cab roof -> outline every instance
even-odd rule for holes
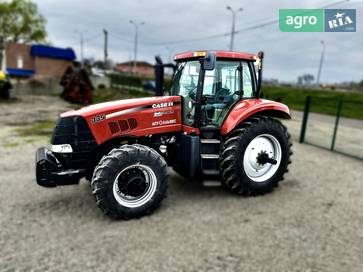
[[[240,59],[255,61],[257,58],[257,56],[253,54],[246,53],[240,52],[227,51],[215,50],[201,50],[197,51],[190,51],[178,54],[175,55],[174,60],[177,61],[199,58],[200,57],[204,57],[208,51],[210,52],[214,52],[216,53],[216,57],[222,58],[233,59],[242,60]]]

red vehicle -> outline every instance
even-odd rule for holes
[[[95,196],[97,204],[104,212],[114,218],[127,218],[138,217],[150,213],[159,206],[167,191],[168,181],[168,166],[173,167],[176,172],[188,178],[202,179],[208,176],[219,176],[224,187],[232,192],[242,195],[256,195],[270,192],[282,179],[290,162],[291,148],[290,136],[285,127],[277,118],[291,118],[288,107],[280,103],[261,99],[262,66],[263,52],[256,56],[252,54],[220,51],[198,51],[179,54],[175,56],[176,65],[170,96],[123,100],[98,104],[63,113],[60,117],[53,132],[51,150],[39,147],[36,158],[36,174],[38,184],[47,187],[54,187],[58,185],[77,184],[80,178],[85,177],[91,181],[92,192]]]

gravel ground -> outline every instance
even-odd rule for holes
[[[363,271],[363,162],[310,146],[294,143],[293,163],[284,181],[273,193],[259,197],[237,197],[217,187],[206,187],[186,180],[171,172],[169,196],[153,215],[130,221],[114,221],[105,216],[97,207],[91,194],[89,184],[83,180],[80,185],[48,189],[36,186],[34,174],[34,153],[37,147],[46,143],[46,139],[37,136],[21,137],[15,132],[18,127],[33,121],[55,118],[55,114],[69,106],[54,97],[30,97],[8,105],[0,104],[0,145],[2,151],[0,155],[0,207],[0,271],[199,271]],[[296,123],[286,123],[294,129]]]

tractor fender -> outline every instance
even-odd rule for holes
[[[290,119],[291,117],[289,108],[285,105],[281,103],[273,101],[262,99],[249,99],[247,100],[243,100],[237,103],[232,109],[226,119],[225,119],[221,128],[221,134],[223,135],[227,134],[231,131],[242,122],[249,117],[253,115],[257,114],[286,119]]]

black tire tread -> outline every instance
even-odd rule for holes
[[[95,197],[97,204],[102,211],[109,216],[115,219],[123,219],[138,218],[144,215],[150,214],[161,205],[161,201],[167,196],[168,182],[167,183],[168,175],[168,169],[167,164],[162,156],[158,154],[155,150],[147,146],[137,144],[132,145],[124,145],[119,148],[115,148],[110,151],[109,154],[103,157],[94,171],[91,184],[92,192]],[[109,179],[116,174],[118,165],[121,162],[133,158],[138,158],[141,156],[147,157],[153,165],[157,165],[158,169],[154,169],[161,173],[162,180],[159,181],[161,185],[154,194],[153,198],[149,201],[150,205],[143,209],[137,208],[137,210],[115,205],[115,202],[111,201],[107,196],[107,192],[110,186],[112,187],[113,181]]]
[[[286,127],[282,124],[280,120],[265,116],[254,116],[253,118],[249,118],[238,127],[226,136],[221,145],[220,158],[220,163],[222,182],[223,187],[237,194],[247,196],[264,194],[273,190],[284,177],[284,174],[288,172],[287,166],[292,162],[290,158],[293,153],[291,150],[292,144],[291,136],[288,132]],[[287,142],[287,150],[286,154],[287,158],[284,161],[286,165],[281,166],[285,169],[274,175],[272,182],[270,182],[262,189],[258,189],[253,188],[243,181],[239,171],[237,162],[239,154],[238,151],[238,147],[244,139],[244,136],[261,125],[266,125],[275,129],[282,131]]]

